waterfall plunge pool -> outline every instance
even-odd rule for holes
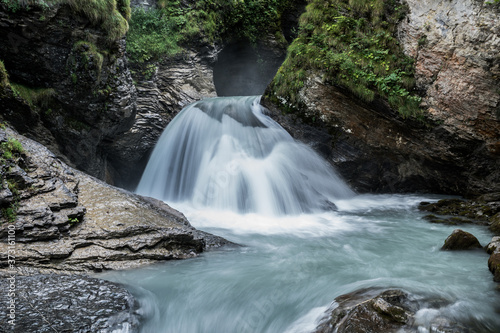
[[[137,270],[109,272],[98,277],[126,284],[130,290],[139,300],[144,321],[140,331],[151,333],[267,332],[272,333],[311,332],[326,309],[337,296],[360,289],[373,287],[399,288],[418,296],[428,295],[445,300],[450,304],[439,309],[420,312],[422,316],[416,320],[420,332],[428,332],[430,319],[441,314],[475,326],[470,332],[500,332],[498,293],[487,266],[488,255],[481,251],[463,252],[440,251],[443,241],[457,227],[430,223],[422,219],[423,214],[416,209],[420,201],[433,201],[437,197],[410,195],[362,195],[338,202],[339,211],[283,217],[268,217],[255,214],[240,214],[224,211],[194,209],[182,204],[174,207],[181,210],[195,227],[226,238],[244,246],[203,253],[199,258],[153,265]],[[485,227],[467,225],[461,228],[474,234],[484,246],[492,236]]]
[[[197,258],[154,265],[137,270],[108,272],[98,277],[126,284],[140,302],[140,312],[143,318],[140,331],[151,333],[241,333],[250,332],[286,333],[311,332],[324,312],[337,296],[365,288],[400,288],[417,297],[433,297],[445,301],[439,309],[420,310],[417,314],[415,324],[419,332],[429,332],[431,320],[440,315],[468,324],[472,332],[500,332],[498,293],[487,266],[488,255],[481,250],[456,252],[440,251],[445,239],[457,227],[430,223],[422,219],[423,214],[417,208],[419,202],[437,200],[438,196],[400,195],[355,195],[326,163],[308,147],[297,142],[275,122],[265,115],[257,97],[233,97],[202,100],[184,108],[165,130],[155,148],[138,188],[139,193],[161,199],[183,212],[194,227],[223,237],[242,246],[207,252]],[[484,246],[492,236],[485,227],[466,225],[461,228],[474,234]]]

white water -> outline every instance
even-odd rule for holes
[[[319,159],[319,176],[314,173],[318,157],[303,146],[295,143],[259,111],[252,99],[240,99],[251,106],[254,115],[237,121],[231,116],[217,114],[204,106],[205,112],[192,107],[175,119],[179,128],[164,132],[159,148],[182,165],[170,164],[168,159],[155,153],[140,187],[140,192],[159,197],[184,213],[195,227],[224,237],[243,246],[205,253],[198,258],[155,265],[138,270],[106,273],[98,276],[126,284],[139,300],[144,318],[140,331],[146,333],[241,333],[250,332],[287,333],[310,332],[317,324],[318,319],[337,296],[363,288],[379,287],[404,289],[420,300],[429,297],[444,300],[439,307],[422,309],[416,315],[416,326],[419,332],[428,332],[433,318],[442,315],[467,323],[472,332],[500,332],[498,294],[487,266],[488,255],[482,251],[462,252],[446,252],[438,250],[455,227],[427,223],[417,208],[419,201],[433,201],[436,197],[409,195],[352,195],[326,165]],[[484,246],[492,237],[485,227],[463,226],[464,230],[473,232]],[[177,177],[173,183],[168,181],[172,176],[162,175],[162,170],[150,166],[162,163]],[[335,203],[339,211],[322,210],[318,202],[326,199]],[[245,191],[238,190],[242,178],[247,182]],[[270,142],[271,147],[258,147],[255,142]],[[181,140],[175,136],[185,133],[191,140]],[[258,196],[247,202],[243,197],[250,194]],[[238,160],[238,167],[225,167]],[[266,126],[241,126],[260,123]],[[281,191],[271,191],[276,185]],[[271,138],[265,137],[264,131],[268,132]],[[294,193],[303,190],[306,195]],[[294,194],[280,193],[291,190]],[[296,185],[285,182],[297,181]]]
[[[254,212],[267,215],[297,214],[327,209],[333,206],[331,203],[340,198],[352,197],[353,193],[335,173],[331,167],[310,148],[294,140],[281,126],[265,115],[257,97],[232,97],[207,99],[193,104],[182,110],[169,125],[160,138],[153,152],[137,189],[138,193],[171,202],[188,201],[198,208],[207,207],[224,209],[242,213]]]

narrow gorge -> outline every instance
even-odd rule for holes
[[[500,274],[500,2],[476,0],[261,0],[230,1],[155,0],[0,0],[0,285],[0,332],[306,332],[497,332],[500,328],[498,297]]]

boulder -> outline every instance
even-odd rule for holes
[[[369,332],[373,333],[422,332],[465,333],[471,332],[465,326],[437,312],[435,316],[422,320],[418,315],[418,310],[436,309],[447,304],[447,300],[411,295],[404,291],[396,289],[383,290],[377,289],[364,289],[337,297],[331,308],[326,311],[313,333],[338,333]],[[476,327],[478,323],[467,323]]]
[[[130,268],[164,260],[188,258],[196,256],[204,250],[228,244],[226,240],[197,230],[191,226],[184,215],[158,200],[147,198],[116,188],[72,168],[63,163],[43,146],[18,134],[7,128],[7,137],[18,140],[22,144],[24,151],[17,160],[8,160],[13,165],[4,174],[9,184],[17,184],[11,191],[16,193],[15,199],[1,200],[4,204],[4,209],[10,208],[13,214],[0,216],[0,248],[1,258],[0,269],[7,269],[6,255],[9,249],[8,236],[12,228],[15,232],[16,267],[19,272],[29,273],[38,272],[83,272]],[[6,191],[1,191],[5,196],[9,196]]]
[[[477,238],[473,235],[460,229],[456,229],[445,241],[445,242],[441,249],[444,250],[469,250],[473,249],[482,248],[482,247]]]

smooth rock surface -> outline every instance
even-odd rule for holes
[[[468,250],[482,248],[482,247],[477,238],[473,235],[460,229],[455,229],[452,233],[445,241],[443,246],[442,246],[441,250]]]

